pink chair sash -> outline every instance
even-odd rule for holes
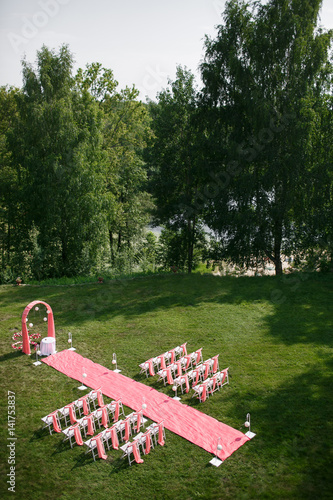
[[[177,368],[177,372],[178,376],[182,376],[182,371],[181,362],[179,361],[176,362]]]
[[[90,414],[83,419],[86,420],[88,424],[88,430],[87,435],[92,435],[94,434],[94,430],[92,420],[93,416],[94,415]]]
[[[74,435],[76,443],[81,446],[82,444],[83,446],[83,442],[80,429],[79,424],[75,424],[77,425],[73,426],[74,431]]]
[[[150,440],[151,442],[150,434],[150,430],[149,430],[143,435],[146,437],[146,441],[145,454],[148,454],[149,453],[151,448],[151,445]]]
[[[207,393],[207,389],[206,384],[202,384],[202,388],[201,401],[204,402],[206,401]]]
[[[163,430],[163,424],[161,423],[160,422],[159,426],[158,443],[159,445],[164,446],[165,442],[164,443]]]
[[[172,385],[173,384],[173,380],[171,372],[171,369],[169,368],[166,369],[167,376],[167,380],[168,384]]]
[[[133,453],[136,463],[143,463],[143,461],[140,456],[140,451],[139,453],[138,445],[136,441],[135,440],[132,444]]]
[[[87,402],[87,395],[84,396],[79,399],[79,401],[82,401],[83,413],[84,415],[88,415],[89,414],[89,410]]]
[[[186,367],[185,369],[187,370],[190,364],[191,360],[191,355],[187,355],[183,356],[186,358]]]
[[[98,388],[97,393],[98,404],[101,408],[104,405],[103,396],[100,388],[99,390]]]
[[[196,360],[196,364],[198,364],[199,363],[201,358],[201,354],[202,348],[198,349],[200,350],[195,351],[197,356]]]
[[[99,458],[104,459],[104,460],[107,459],[107,455],[106,455],[103,443],[101,441],[100,436],[96,436],[94,439],[96,440],[96,442],[98,453]]]
[[[204,363],[205,369],[204,379],[207,379],[209,372],[210,365],[209,361],[208,361]]]
[[[154,376],[155,374],[153,365],[153,361],[154,360],[150,359],[148,361],[149,368],[149,372],[151,376]]]
[[[119,446],[119,443],[117,433],[115,426],[112,426],[111,429],[111,435],[112,447],[117,450],[118,450]]]
[[[186,345],[187,347],[187,342],[181,345],[181,346],[183,354],[183,356],[187,355],[187,349]]]
[[[174,363],[175,355],[175,349],[170,350],[169,352],[171,355],[171,359],[170,364],[173,364]]]
[[[213,373],[216,373],[218,366],[218,359],[219,355],[217,355],[213,357],[214,362],[213,367]]]
[[[141,411],[137,412],[137,424],[136,428],[137,432],[139,432],[141,424],[141,412],[139,412]]]
[[[194,385],[193,383],[193,387],[198,384],[199,378],[200,368],[199,370],[198,368],[194,370],[196,374],[196,379]]]
[[[227,369],[224,370],[220,372],[223,373],[222,381],[221,382],[221,387],[222,385],[223,384],[226,377],[227,371]]]
[[[61,431],[61,430],[58,424],[57,414],[58,410],[55,411],[48,416],[52,416],[53,424],[54,431],[60,433]]]
[[[130,426],[130,422],[129,418],[127,418],[124,423],[125,427],[125,441],[127,442],[129,440]]]
[[[116,404],[114,416],[114,421],[117,422],[119,417],[119,401],[116,401]]]
[[[106,429],[108,425],[108,419],[107,408],[108,407],[104,406],[102,408],[102,424]]]
[[[166,367],[166,365],[164,355],[159,356],[158,357],[160,360],[160,365],[161,369],[165,369]]]
[[[212,391],[214,392],[216,386],[217,378],[218,375],[216,374],[214,375],[212,381],[213,379],[213,386]]]
[[[74,403],[69,404],[64,407],[69,409],[69,411],[70,421],[72,425],[76,422],[76,417],[74,413],[73,407]]]

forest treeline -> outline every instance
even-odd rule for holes
[[[200,65],[202,85],[199,89],[191,70],[178,66],[175,80],[158,93],[155,101],[141,102],[136,87],[120,89],[112,71],[96,62],[74,72],[73,56],[66,44],[56,51],[43,45],[34,64],[22,61],[23,84],[21,88],[0,87],[0,242],[1,260],[0,283],[9,282],[18,276],[37,279],[103,273],[110,269],[125,270],[136,265],[145,270],[174,267],[190,272],[201,259],[226,260],[244,266],[255,266],[267,258],[273,263],[277,274],[282,274],[282,256],[292,256],[298,261],[306,259],[314,268],[319,262],[322,269],[333,268],[333,157],[332,32],[319,27],[321,0],[270,0],[263,5],[255,1],[231,0],[226,3],[222,24],[217,27],[215,38],[205,37],[203,59]],[[145,228],[149,225],[163,226],[159,240]]]

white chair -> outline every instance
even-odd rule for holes
[[[58,409],[60,415],[60,419],[63,418],[64,418],[65,424],[67,426],[69,422],[73,425],[77,420],[76,417],[76,413],[75,402],[68,405],[67,405],[62,408]],[[75,420],[73,421],[71,421],[70,414],[72,408],[72,413]]]
[[[168,385],[166,384],[172,385],[173,383],[173,379],[170,366],[165,369],[163,369],[158,372],[159,377],[158,381],[163,381],[164,385]]]
[[[95,415],[94,412],[82,418],[80,422],[80,427],[85,430],[84,431],[85,436],[88,435],[89,431],[89,420],[91,423],[91,434],[90,435],[94,434],[96,431],[95,419]]]
[[[193,387],[194,393],[192,397],[196,397],[198,398],[200,402],[204,402],[209,396],[209,392],[207,386],[207,381],[201,384],[197,384],[194,388]]]
[[[97,446],[97,442],[95,437],[92,437],[92,438],[84,442],[84,445],[87,446],[88,450],[87,448],[86,454],[90,452],[91,452],[93,457],[94,461],[96,460],[95,456],[95,452],[98,456]]]
[[[86,396],[88,396],[87,400],[93,404],[95,410],[98,406],[104,406],[103,395],[100,388],[99,389],[90,391],[88,395]]]
[[[70,441],[70,445],[72,449],[73,445],[73,443],[81,444],[82,444],[82,438],[81,435],[80,426],[77,422],[77,424],[75,424],[62,431],[65,435],[65,437],[63,441],[64,442],[68,440]],[[76,439],[75,433],[75,429],[77,426],[79,434],[79,439],[81,442],[81,443],[78,443]]]
[[[44,424],[42,428],[43,429],[48,428],[51,436],[52,434],[52,429],[56,432],[61,432],[61,426],[58,414],[58,410],[57,410],[46,416],[41,418]]]
[[[73,402],[75,403],[75,407],[78,411],[80,417],[85,414],[87,414],[91,413],[89,397],[88,396],[90,395],[86,395]],[[84,409],[86,408],[86,413],[85,413]]]
[[[138,438],[137,439],[138,445],[142,447],[142,450],[144,454],[148,454],[149,453],[151,448],[154,448],[154,445],[150,429],[148,429]]]
[[[111,415],[115,422],[116,421],[119,419],[119,415],[122,414],[125,418],[125,414],[121,400],[116,400],[118,401],[112,401],[106,405],[109,415]],[[118,417],[116,418],[115,419],[117,404],[118,406]]]
[[[228,374],[229,367],[217,373],[217,382],[220,388],[221,387],[228,384],[229,384],[229,372]]]
[[[128,441],[129,437],[132,436],[131,419],[132,414],[130,414],[123,420],[118,421],[116,426],[117,430],[119,433],[121,441]]]
[[[109,425],[109,417],[108,413],[107,408],[106,406],[98,408],[93,412],[93,413],[95,420],[95,422],[97,422],[99,428],[103,425],[106,427]],[[104,415],[105,423],[103,424],[103,413]]]
[[[122,447],[124,453],[123,454],[121,458],[128,457],[129,464],[131,467],[131,465],[134,461],[137,463],[143,463],[143,460],[141,459],[138,440],[137,442],[136,440],[132,442],[128,442],[124,447]]]
[[[174,379],[174,386],[179,387],[181,388],[181,392],[183,395],[184,391],[184,387],[185,387],[185,391],[188,392],[186,381],[187,378],[188,386],[189,388],[189,381],[187,373]]]
[[[155,445],[159,444],[159,440],[160,442],[162,437],[164,442],[166,438],[165,433],[164,422],[162,421],[158,423],[153,423],[148,427],[147,427],[146,431],[150,430],[151,436],[153,438],[154,438]]]

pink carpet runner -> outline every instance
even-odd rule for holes
[[[61,372],[93,389],[101,388],[103,394],[113,399],[121,399],[124,405],[136,411],[142,409],[143,399],[147,407],[143,412],[145,416],[156,422],[164,421],[165,428],[173,432],[204,449],[209,453],[216,454],[218,438],[221,438],[220,442],[222,448],[217,455],[220,459],[224,460],[250,439],[242,433],[193,408],[173,399],[166,395],[152,388],[106,368],[72,351],[66,350],[45,358],[43,362]],[[86,372],[86,378],[81,377]]]

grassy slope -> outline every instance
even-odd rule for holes
[[[114,495],[119,499],[153,498],[158,499],[218,499],[275,498],[282,499],[333,498],[332,461],[330,446],[332,439],[332,325],[333,277],[303,275],[284,277],[241,278],[204,276],[198,275],[156,277],[78,286],[50,287],[0,287],[0,332],[2,387],[1,442],[7,443],[7,390],[16,393],[16,491],[19,498],[35,499],[106,498]],[[24,307],[34,299],[46,300],[54,311],[58,351],[67,348],[67,332],[72,331],[74,344],[79,353],[107,367],[111,367],[112,353],[116,352],[121,373],[172,395],[171,387],[165,388],[154,379],[140,376],[137,364],[187,340],[189,351],[203,346],[204,359],[220,352],[220,368],[230,367],[230,384],[200,406],[189,394],[181,400],[236,428],[241,428],[247,412],[251,412],[252,428],[257,436],[238,450],[217,469],[208,465],[211,455],[168,431],[166,445],[153,450],[142,465],[129,467],[116,451],[109,452],[107,461],[93,462],[91,455],[85,456],[81,447],[70,448],[60,435],[50,435],[41,430],[40,418],[50,411],[79,397],[78,383],[46,366],[33,367],[34,358],[13,351],[10,345],[12,332],[20,330],[20,320]],[[4,478],[9,471],[8,452],[3,446],[1,458],[1,497],[10,498]],[[31,313],[35,331],[45,331],[45,324],[37,313]]]

